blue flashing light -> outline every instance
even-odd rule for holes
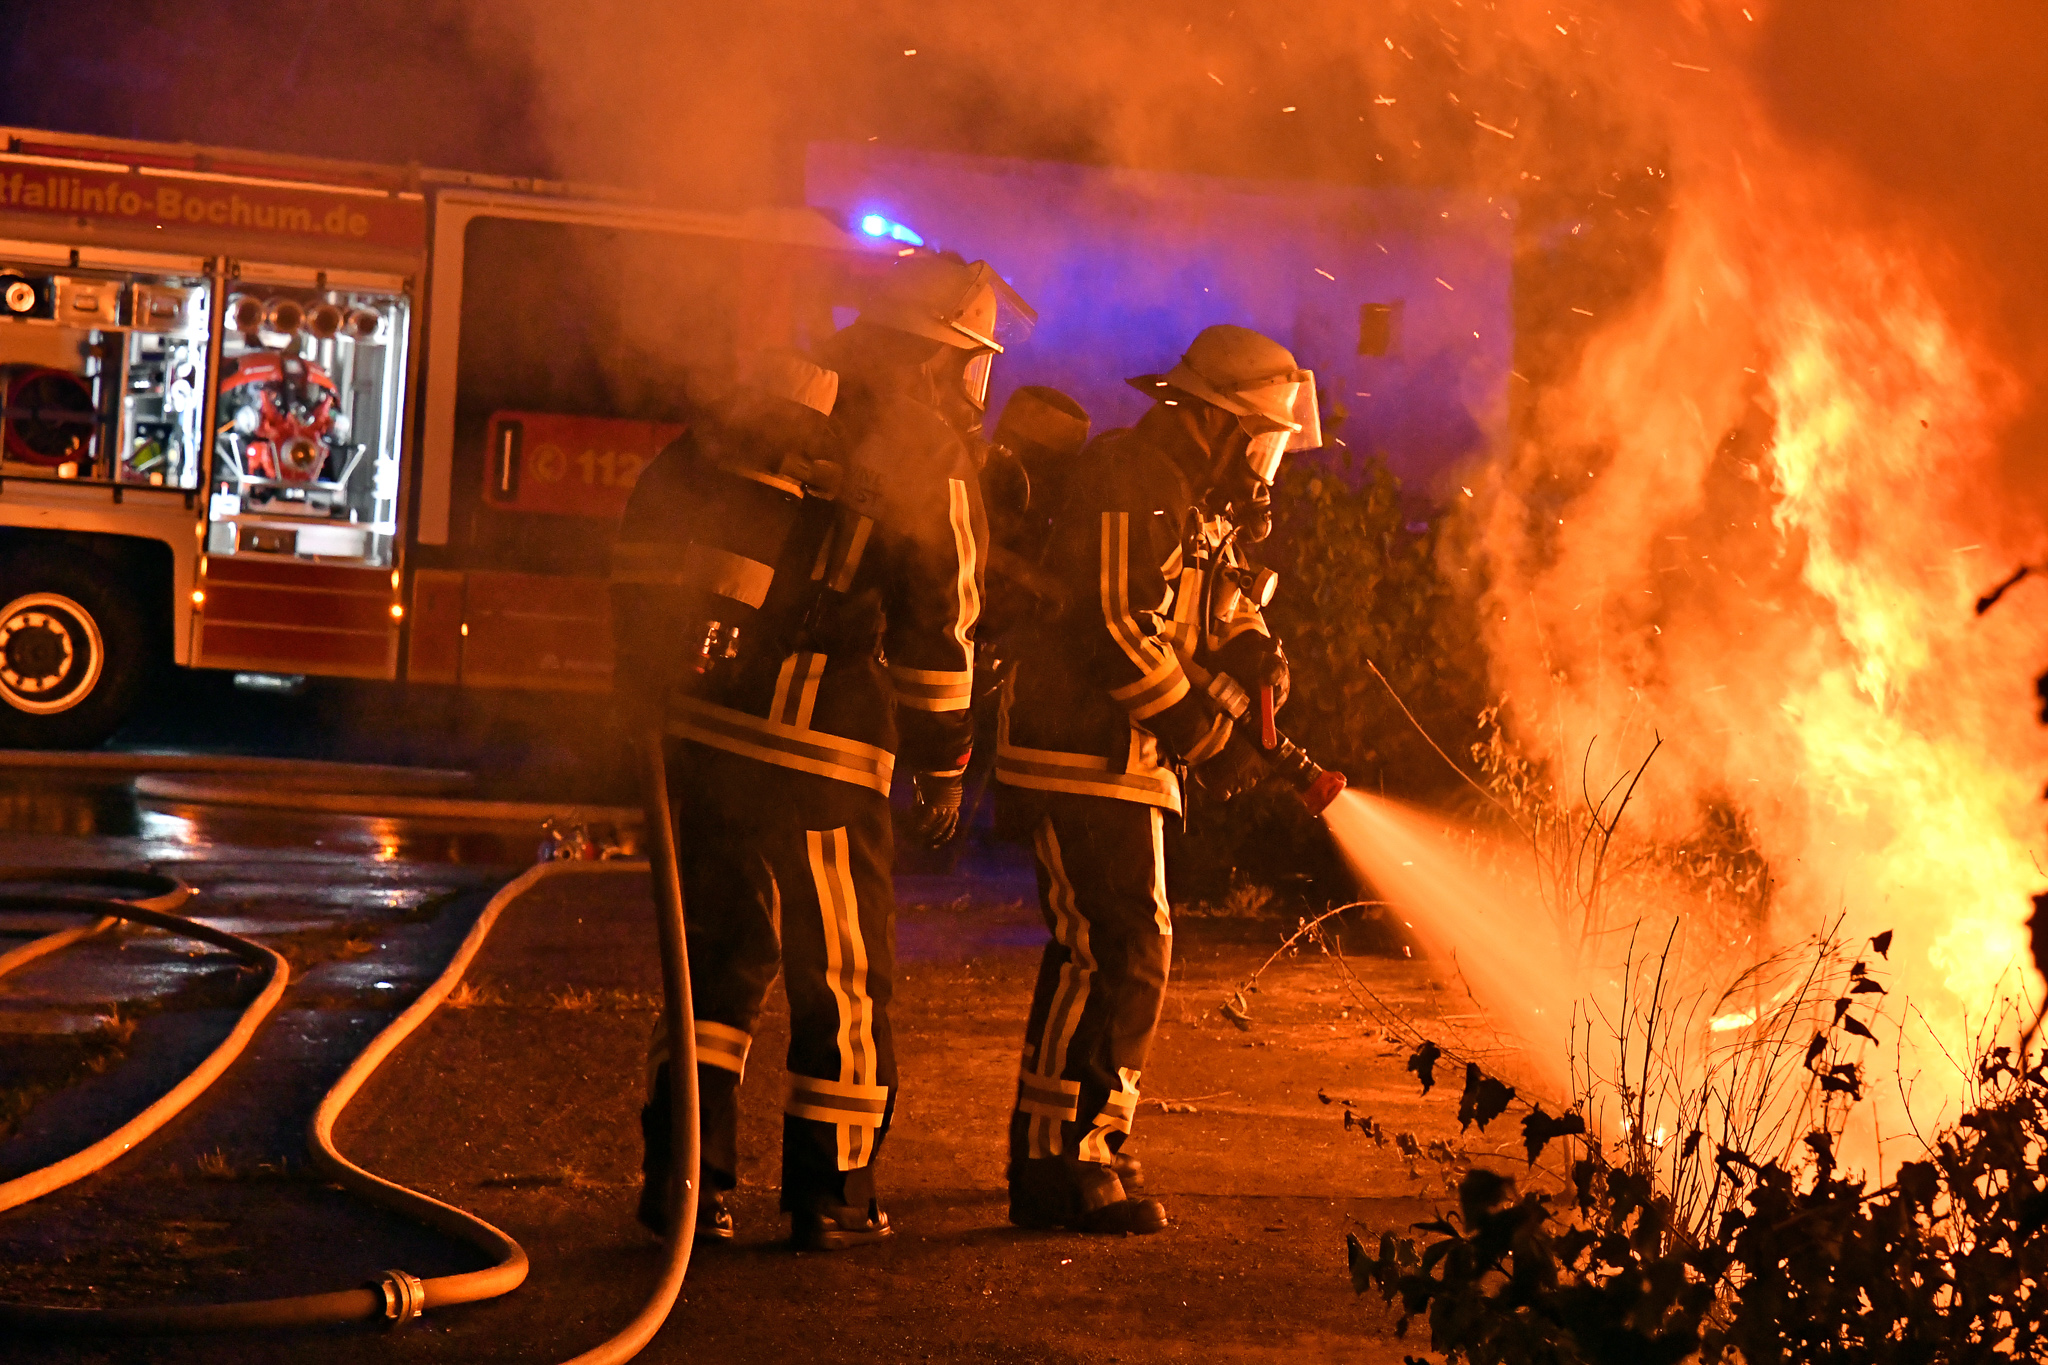
[[[921,235],[905,225],[897,223],[878,213],[869,213],[859,219],[860,230],[870,237],[891,240],[913,247],[922,247],[925,243]]]

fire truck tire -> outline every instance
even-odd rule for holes
[[[128,716],[140,692],[149,666],[148,637],[139,607],[131,595],[106,581],[115,571],[110,566],[75,550],[45,550],[19,554],[0,566],[0,692],[0,748],[93,748],[108,738]]]

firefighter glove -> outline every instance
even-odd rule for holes
[[[958,830],[963,798],[963,772],[947,773],[918,773],[913,776],[915,799],[911,819],[913,831],[919,840],[930,847],[937,848],[951,840]]]
[[[1273,687],[1276,712],[1286,705],[1291,683],[1289,663],[1279,641],[1256,631],[1245,631],[1216,651],[1216,664],[1255,699],[1260,688],[1269,685]]]
[[[1255,746],[1239,730],[1233,732],[1221,751],[1195,768],[1193,776],[1205,793],[1218,802],[1227,802],[1258,784],[1266,774],[1266,766]]]

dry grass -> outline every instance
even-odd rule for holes
[[[466,978],[458,983],[445,999],[445,1005],[455,1009],[512,1006],[574,1012],[643,1012],[659,1009],[659,996],[612,987],[584,989],[566,985],[550,991],[538,1002],[529,997],[512,1000],[503,984]]]
[[[1174,918],[1262,918],[1274,916],[1283,897],[1272,887],[1252,881],[1241,875],[1234,875],[1228,890],[1222,899],[1217,901],[1193,901],[1174,906]]]
[[[487,1178],[480,1182],[483,1187],[513,1190],[555,1188],[575,1190],[587,1190],[605,1188],[608,1183],[591,1176],[574,1163],[564,1162],[554,1167],[540,1171],[510,1174]]]
[[[581,990],[571,987],[565,987],[550,994],[547,1007],[559,1010],[583,1012],[604,1010],[608,1011],[635,1012],[657,1009],[660,1003],[658,997],[619,988],[608,988]]]
[[[223,1182],[266,1180],[291,1180],[300,1178],[301,1172],[289,1160],[261,1161],[238,1165],[226,1153],[224,1149],[218,1148],[202,1154],[194,1161],[197,1174],[204,1179]]]
[[[477,982],[473,979],[465,978],[457,983],[444,1002],[448,1007],[459,1009],[504,1005],[505,1001],[501,990],[493,984]]]

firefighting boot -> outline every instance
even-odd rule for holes
[[[792,1219],[791,1243],[798,1250],[835,1251],[882,1241],[895,1235],[887,1215],[879,1208],[872,1165],[845,1172],[838,1195],[822,1192],[785,1196],[785,1207],[790,1210]]]
[[[735,1236],[735,1223],[724,1192],[702,1190],[696,1217],[696,1237],[699,1244],[708,1242],[731,1243]],[[668,1192],[670,1182],[665,1178],[644,1183],[636,1215],[639,1222],[665,1241],[672,1235],[674,1205]]]
[[[643,1143],[643,1186],[636,1213],[637,1221],[665,1240],[673,1234],[675,1212],[681,1201],[674,1187],[674,1165],[669,1113],[671,1079],[668,1066],[659,1067],[652,1096],[641,1112]],[[701,1188],[696,1223],[698,1239],[730,1243],[735,1235],[734,1221],[726,1201],[725,1191]]]
[[[1111,1165],[1120,1182],[1127,1192],[1142,1188],[1144,1184],[1144,1178],[1142,1164],[1135,1156],[1120,1150],[1114,1155]]]
[[[880,1210],[876,1200],[870,1198],[864,1209],[821,1198],[808,1207],[792,1211],[791,1243],[798,1250],[835,1251],[882,1241],[895,1235],[887,1214]]]
[[[664,1240],[671,1236],[674,1206],[668,1177],[648,1178],[644,1185],[636,1215],[639,1222]],[[731,1243],[735,1236],[735,1223],[723,1191],[702,1190],[696,1220],[696,1236],[699,1243],[710,1242]]]
[[[1077,1232],[1148,1234],[1164,1230],[1168,1221],[1164,1206],[1156,1199],[1128,1196],[1112,1166],[1053,1157],[1012,1161],[1009,1174],[1010,1220],[1016,1226],[1037,1229],[1061,1227]]]

